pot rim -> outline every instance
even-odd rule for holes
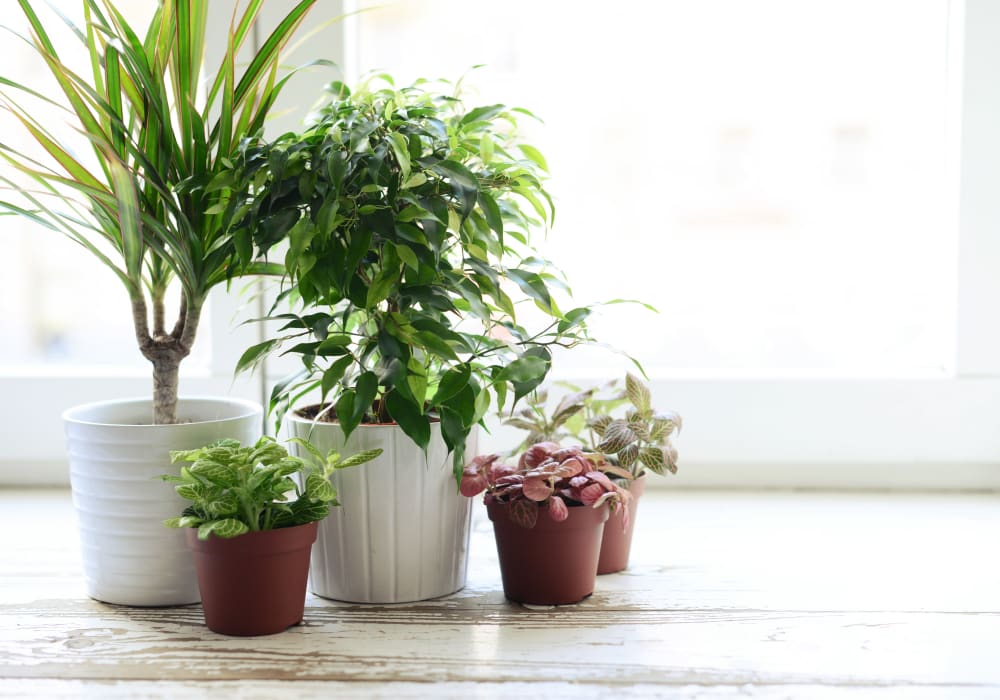
[[[320,427],[324,426],[340,428],[340,421],[318,421],[312,418],[308,418],[298,415],[297,412],[301,408],[296,408],[291,410],[286,414],[285,419],[287,421],[315,427]],[[402,430],[398,423],[394,422],[386,423],[366,423],[362,422],[355,427],[355,431],[363,429],[372,430],[382,429],[385,430]],[[437,417],[430,417],[430,424],[432,429],[441,422]]]
[[[227,417],[173,424],[105,422],[80,418],[80,415],[103,408],[127,406],[148,406],[152,408],[153,398],[137,398],[96,401],[78,405],[65,410],[61,416],[63,421],[74,425],[108,427],[155,429],[171,429],[191,425],[206,425],[250,418],[263,415],[263,407],[257,402],[242,398],[219,396],[183,396],[178,398],[178,407],[187,404],[210,403],[227,404],[240,407],[244,410]]]

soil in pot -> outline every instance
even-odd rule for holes
[[[505,596],[515,602],[544,605],[556,605],[576,603],[591,595],[594,589],[603,528],[608,516],[608,509],[583,506],[570,507],[567,519],[556,523],[544,513],[540,513],[536,525],[530,529],[522,527],[510,519],[509,504],[487,503],[487,512],[493,523]]]
[[[628,505],[629,511],[629,522],[627,528],[623,527],[624,511],[620,510],[616,513],[612,513],[605,524],[597,574],[601,575],[619,572],[627,568],[639,500],[644,491],[646,476],[631,481],[629,487],[632,497]]]
[[[225,635],[248,636],[276,634],[301,621],[303,616],[311,546],[316,539],[317,522],[294,527],[248,533],[229,539],[211,537],[207,540],[198,540],[196,528],[186,531],[186,540],[194,558],[206,623],[211,630]]]

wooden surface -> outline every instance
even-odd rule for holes
[[[358,606],[308,597],[305,623],[277,636],[239,639],[214,635],[204,627],[199,605],[173,609],[120,608],[90,601],[83,592],[74,520],[67,492],[0,490],[0,698],[194,698],[469,697],[894,698],[1000,698],[1000,496],[649,493],[643,500],[632,567],[627,573],[599,578],[596,593],[582,604],[558,608],[529,608],[504,601],[490,528],[477,504],[468,588],[446,599],[394,606]]]

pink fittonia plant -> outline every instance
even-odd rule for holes
[[[516,467],[503,464],[497,454],[476,457],[465,469],[460,484],[461,494],[472,497],[486,490],[486,502],[509,503],[511,520],[523,527],[532,528],[536,524],[539,511],[544,509],[553,521],[560,522],[566,519],[572,506],[610,507],[614,513],[623,508],[625,528],[628,523],[628,508],[623,507],[631,497],[630,492],[610,479],[605,472],[631,479],[627,472],[607,463],[602,455],[584,452],[580,447],[562,447],[552,442],[541,442],[530,447],[522,454]]]

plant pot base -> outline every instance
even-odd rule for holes
[[[302,621],[311,547],[316,538],[317,522],[298,526],[268,531],[247,533],[231,539],[212,537],[204,541],[198,540],[195,528],[185,531],[187,542],[194,556],[206,623],[213,632],[233,636],[258,636],[276,634]]]
[[[558,523],[551,520],[545,512],[540,513],[535,528],[524,528],[509,519],[508,504],[487,503],[487,511],[494,527],[505,597],[514,602],[537,605],[561,605],[577,603],[590,596],[594,590],[602,532],[609,513],[606,507],[597,509],[585,506],[570,507],[568,519]]]
[[[620,572],[627,568],[629,559],[632,539],[636,521],[638,502],[644,491],[646,476],[631,481],[630,490],[632,497],[628,505],[630,517],[628,527],[623,529],[623,512],[620,511],[611,515],[605,524],[597,574],[602,575]]]

